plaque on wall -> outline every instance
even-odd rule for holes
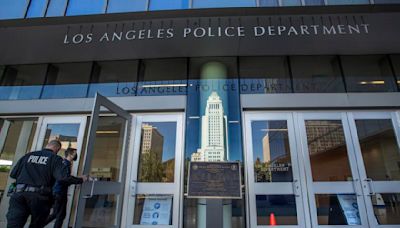
[[[188,176],[188,193],[187,198],[215,198],[238,199],[242,198],[241,193],[241,181],[240,162],[190,162]]]

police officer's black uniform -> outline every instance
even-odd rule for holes
[[[7,227],[11,228],[23,228],[29,215],[31,215],[31,222],[30,227],[43,227],[52,205],[52,187],[56,180],[61,182],[70,183],[72,178],[69,174],[67,167],[62,163],[63,159],[49,149],[44,149],[40,151],[31,152],[23,156],[17,163],[11,172],[9,177],[16,179],[16,191],[11,197],[9,206],[9,210],[7,214]]]

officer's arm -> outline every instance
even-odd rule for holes
[[[19,159],[17,163],[14,167],[10,173],[10,177],[14,179],[16,179],[19,175],[20,171],[23,158],[22,158],[20,159]]]
[[[64,184],[69,184],[67,185],[76,184],[81,184],[83,181],[83,179],[72,176],[69,173],[69,167],[65,165],[62,163],[62,159],[61,157],[57,157],[54,163],[53,174],[54,178],[58,181]]]

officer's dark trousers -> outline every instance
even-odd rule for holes
[[[15,193],[11,196],[9,205],[9,209],[7,215],[7,228],[23,228],[26,222],[30,214],[31,218],[30,228],[40,228],[44,227],[45,222],[49,213],[51,206],[51,201],[50,197],[44,196],[38,193],[26,192],[22,192],[18,193]]]
[[[52,214],[49,215],[46,221],[46,225],[55,219],[56,219],[54,226],[54,228],[61,228],[63,224],[63,222],[66,216],[66,208],[68,199],[66,194],[61,194],[63,195],[56,194],[54,197],[54,201]]]

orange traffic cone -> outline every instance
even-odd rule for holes
[[[270,213],[270,225],[273,226],[277,225],[274,213]]]

